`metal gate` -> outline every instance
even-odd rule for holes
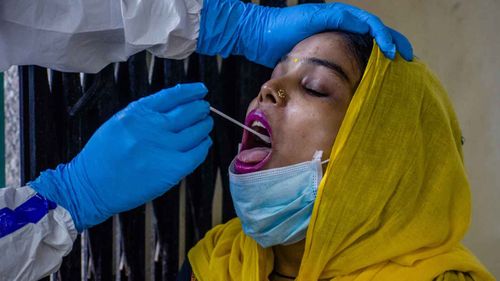
[[[244,119],[248,104],[259,91],[260,86],[270,77],[271,69],[251,63],[241,57],[230,57],[221,61],[216,57],[194,54],[184,61],[155,58],[144,52],[131,56],[127,62],[111,64],[96,74],[64,73],[35,66],[20,66],[21,163],[21,181],[23,185],[38,176],[41,171],[69,161],[79,152],[95,130],[111,116],[132,101],[178,83],[203,81],[209,90],[207,98],[211,105],[240,120]],[[82,233],[76,240],[72,251],[64,260],[59,272],[50,276],[51,280],[176,280],[177,272],[188,250],[216,223],[225,222],[235,216],[229,191],[227,168],[237,151],[237,145],[241,137],[241,130],[218,117],[214,117],[215,125],[211,135],[214,143],[205,162],[179,185],[152,202],[116,216]],[[285,0],[262,1],[262,5],[277,6],[286,6]],[[221,193],[215,193],[216,179],[220,179]],[[213,210],[222,216],[215,220]]]

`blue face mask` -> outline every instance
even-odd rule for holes
[[[305,238],[311,215],[319,183],[322,177],[322,164],[321,159],[322,151],[317,151],[314,155],[313,160],[288,166],[245,174],[234,174],[234,160],[229,169],[230,183],[230,189],[236,212],[241,221],[244,232],[265,248],[281,244],[286,245],[295,243]]]

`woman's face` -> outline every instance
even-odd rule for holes
[[[315,151],[321,149],[324,153],[323,159],[328,158],[334,141],[352,97],[362,75],[357,64],[356,60],[345,43],[345,39],[335,32],[327,32],[310,37],[297,44],[293,49],[275,68],[269,81],[263,84],[259,93],[249,105],[245,124],[271,137],[271,144],[267,145],[249,132],[244,132],[241,149],[235,164],[236,173],[246,173],[289,165],[311,160]]]

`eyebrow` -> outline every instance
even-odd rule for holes
[[[309,64],[312,64],[322,66],[327,68],[331,70],[347,82],[351,84],[351,82],[348,76],[342,67],[336,63],[321,59],[312,57],[308,57],[310,58],[305,58],[304,61]],[[289,55],[285,55],[282,59],[281,61],[285,61],[290,59]]]

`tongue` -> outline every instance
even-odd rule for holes
[[[257,147],[250,149],[241,151],[238,155],[237,157],[239,161],[246,163],[258,163],[264,160],[268,154],[269,155],[271,152],[271,148],[265,147]]]

